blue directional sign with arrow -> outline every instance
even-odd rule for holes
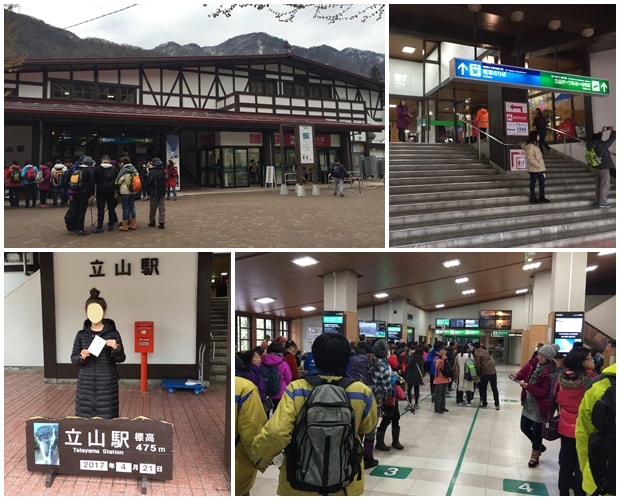
[[[528,68],[500,65],[477,61],[456,58],[451,61],[451,79],[471,81],[487,84],[497,84],[507,86],[535,89],[539,88],[551,90],[602,96],[609,95],[609,82],[603,79],[539,70]]]

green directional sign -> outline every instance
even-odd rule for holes
[[[500,84],[506,86],[520,87],[532,89],[541,88],[552,90],[603,96],[610,95],[609,81],[603,79],[579,75],[566,74],[535,69],[495,64],[485,62],[455,58],[451,62],[451,79],[474,81],[487,84]]]
[[[407,478],[410,473],[412,472],[412,468],[404,467],[387,466],[381,465],[374,468],[370,475],[374,476],[378,476],[386,478],[403,479]]]
[[[503,479],[503,491],[514,493],[541,496],[550,496],[545,485],[546,484],[534,482],[521,480]]]

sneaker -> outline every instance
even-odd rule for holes
[[[607,203],[597,203],[595,206],[599,208],[610,208],[611,206],[611,204]]]
[[[98,227],[94,229],[90,232],[97,234],[103,233],[104,231],[102,227]]]
[[[495,409],[499,411],[500,410],[500,406],[499,405],[495,405]]]
[[[84,236],[90,234],[86,232],[87,231],[81,230],[76,230],[75,233],[77,235]]]
[[[466,405],[467,407],[471,407],[471,403],[469,402],[467,402]]]
[[[463,406],[466,404],[464,402],[460,402],[456,404],[458,404],[458,406]]]

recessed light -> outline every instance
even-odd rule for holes
[[[316,307],[312,306],[306,306],[301,308],[303,311],[308,312],[316,310]]]
[[[587,266],[586,268],[586,272],[587,272],[593,271],[598,268],[598,265],[590,265],[592,266]]]
[[[255,298],[254,301],[255,301],[262,304],[266,304],[270,303],[275,302],[276,299],[272,297],[263,297],[259,298]]]
[[[528,292],[530,290],[527,288],[523,288],[525,289],[519,289],[514,292],[517,294],[523,294]]]
[[[379,298],[379,299],[388,297],[388,294],[384,292],[383,292],[373,295],[377,298]]]
[[[307,256],[298,258],[292,260],[292,262],[301,267],[304,267],[317,264],[319,261],[310,256]]]
[[[455,282],[458,284],[465,283],[469,281],[469,278],[467,277],[461,277],[463,278],[459,278],[455,279]]]
[[[474,289],[470,289],[462,291],[462,294],[465,295],[469,295],[475,293],[476,290]]]
[[[522,269],[526,271],[539,268],[541,266],[542,262],[538,261],[539,262],[534,262],[523,265]]]
[[[408,54],[412,54],[414,53],[416,49],[413,47],[407,46],[405,46],[400,50],[404,53]]]
[[[454,260],[447,261],[443,263],[444,267],[448,268],[453,267],[460,265],[460,261],[458,259],[454,259]]]
[[[609,249],[611,250],[604,250],[599,252],[598,255],[598,256],[602,256],[606,255],[615,254],[616,252],[616,250]]]
[[[435,307],[439,309],[440,308],[444,308],[445,306],[445,304],[437,304]]]

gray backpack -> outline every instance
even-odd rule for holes
[[[347,395],[346,389],[354,380],[343,378],[329,382],[317,376],[304,377],[313,387],[298,417],[292,433],[292,439],[285,451],[287,459],[287,480],[294,489],[315,492],[325,495],[343,490],[354,480],[356,475],[361,479],[361,462],[363,454],[361,443],[356,434],[354,412]]]

